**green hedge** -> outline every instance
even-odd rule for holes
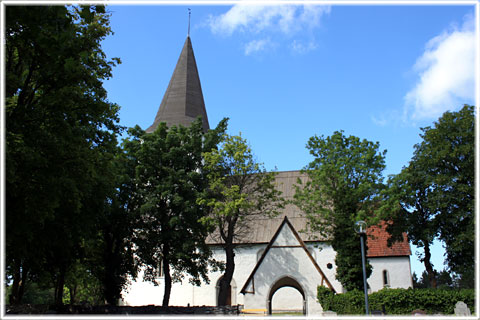
[[[454,314],[455,304],[459,301],[465,302],[473,314],[474,310],[475,293],[473,289],[463,289],[459,290],[451,289],[392,289],[386,288],[369,295],[369,302],[370,310],[381,310],[384,305],[387,315],[410,315],[413,310],[420,309],[425,311],[429,314],[441,313],[447,315]],[[323,309],[333,311],[340,315],[345,314],[356,315],[365,314],[364,303],[364,295],[362,291],[355,290],[342,294],[335,294],[326,287],[319,286],[317,298]]]

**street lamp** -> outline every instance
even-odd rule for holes
[[[365,221],[357,221],[355,224],[355,230],[360,236],[361,247],[362,263],[363,273],[364,289],[365,301],[366,315],[370,315],[369,314],[368,293],[366,275],[365,257],[364,242],[364,237],[366,234],[366,227],[367,225]]]

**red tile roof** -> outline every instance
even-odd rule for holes
[[[406,233],[403,233],[403,241],[393,243],[391,247],[387,247],[387,240],[391,237],[385,229],[387,224],[384,222],[379,226],[372,226],[367,229],[367,244],[368,246],[367,257],[377,257],[400,256],[407,256],[411,255],[411,252]]]

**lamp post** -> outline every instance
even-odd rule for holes
[[[365,256],[364,241],[364,237],[366,234],[366,222],[364,221],[357,221],[355,224],[355,231],[360,235],[361,249],[362,261],[363,275],[364,289],[365,301],[366,315],[370,315],[369,314],[368,293],[366,275]]]

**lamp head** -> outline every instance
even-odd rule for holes
[[[356,232],[360,234],[364,234],[366,233],[367,225],[365,221],[357,221],[355,224],[354,228]]]

